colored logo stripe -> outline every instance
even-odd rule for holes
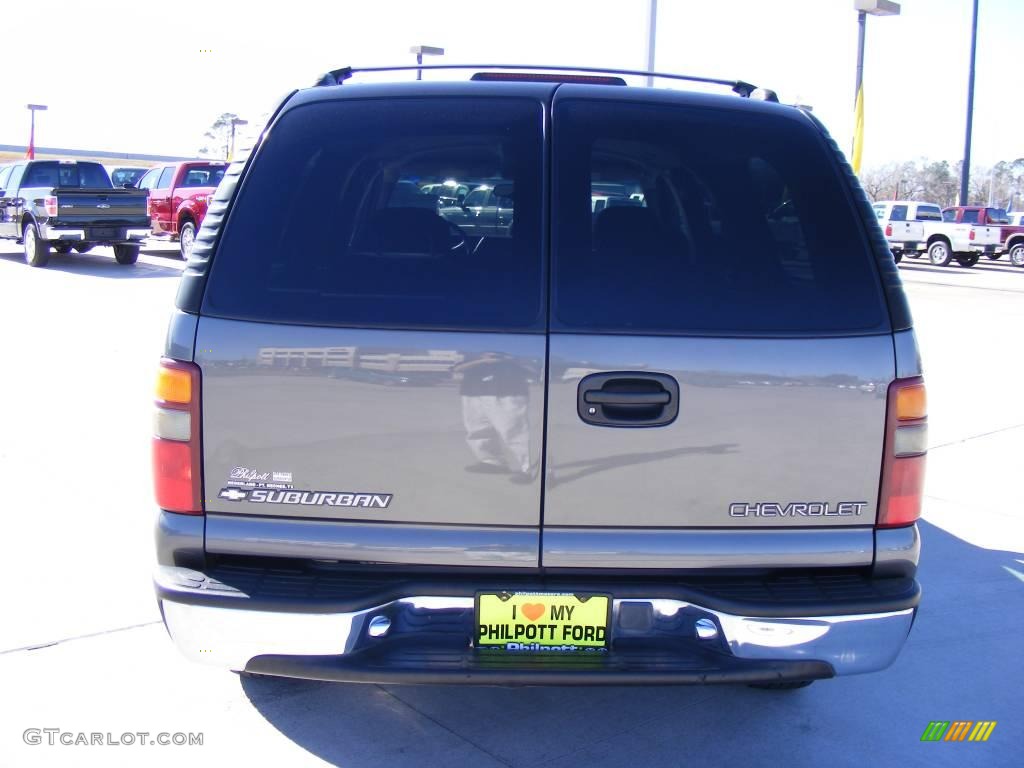
[[[969,738],[970,741],[987,741],[993,730],[996,724],[996,721],[979,721],[972,732]]]
[[[997,723],[996,721],[930,721],[921,737],[920,741],[987,741],[991,735]]]
[[[962,741],[967,735],[971,726],[973,725],[973,721],[954,721],[946,735],[943,741]]]
[[[933,721],[930,722],[921,738],[921,741],[940,741],[951,723],[948,721]]]

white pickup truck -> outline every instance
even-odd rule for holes
[[[914,259],[926,251],[931,264],[938,266],[947,266],[954,258],[962,267],[973,267],[982,254],[997,254],[1001,246],[1000,227],[943,222],[941,209],[937,204],[909,201],[880,201],[873,205],[878,220],[884,231],[897,264],[904,254]]]

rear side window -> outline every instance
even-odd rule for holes
[[[8,184],[10,190],[13,191],[19,189],[22,178],[25,170],[26,165],[15,165],[12,169]]]
[[[961,223],[978,223],[979,219],[979,211],[975,209],[973,210],[964,210],[962,213]]]
[[[237,319],[322,325],[470,330],[544,330],[541,231],[543,110],[540,103],[523,99],[433,99],[325,101],[293,108],[274,125],[242,183],[213,261],[202,312]],[[469,190],[463,199],[441,190]]]
[[[165,189],[171,186],[175,170],[174,166],[164,168],[161,172],[157,182],[154,188],[161,189]]]
[[[813,127],[793,120],[749,113],[648,105],[566,100],[555,107],[555,162],[552,252],[555,279],[553,329],[665,334],[868,332],[889,328],[873,255],[840,177]]]
[[[918,205],[916,212],[916,219],[919,221],[943,221],[943,215],[938,206],[932,205]],[[955,221],[955,211],[952,211],[950,221]]]
[[[144,174],[137,184],[138,188],[143,189],[149,189],[153,188],[160,174],[160,169],[152,169]]]

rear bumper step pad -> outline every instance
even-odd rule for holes
[[[246,672],[336,682],[369,683],[520,685],[648,685],[779,682],[830,678],[834,673],[830,664],[814,661],[795,661],[781,662],[739,659],[728,655],[689,649],[619,649],[603,656],[586,658],[545,655],[511,655],[504,652],[476,652],[471,649],[430,648],[404,648],[399,645],[339,656],[304,656],[266,655],[253,658],[246,666]]]

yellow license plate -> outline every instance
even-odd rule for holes
[[[476,596],[476,648],[496,648],[516,652],[545,651],[584,652],[607,649],[609,640],[609,621],[611,601],[608,595],[559,593],[483,592]]]

